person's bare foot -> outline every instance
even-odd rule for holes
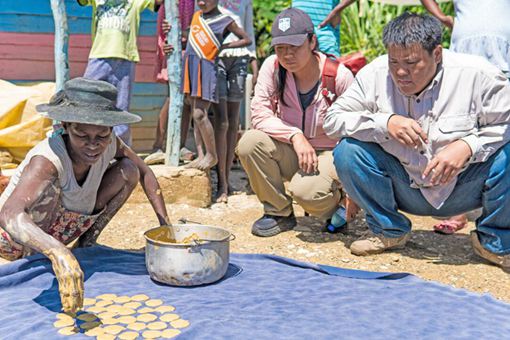
[[[183,165],[184,168],[197,168],[197,164],[201,161],[201,158],[198,158],[188,163]]]
[[[188,163],[184,165],[184,168],[198,168],[198,164],[204,157],[199,153],[197,158]]]
[[[210,169],[216,165],[218,161],[216,156],[213,156],[209,153],[205,155],[205,157],[199,163],[197,167],[199,170],[206,171]]]
[[[198,159],[194,161],[191,162],[184,167],[189,168],[195,168],[204,171],[206,171],[213,167],[213,166],[217,164],[217,158],[213,156],[210,154],[206,154],[202,159]]]
[[[216,199],[216,203],[228,203],[228,194],[223,192],[224,193],[219,193]]]
[[[466,214],[459,215],[453,216],[434,225],[433,227],[435,232],[448,235],[453,234],[467,226],[468,220]]]

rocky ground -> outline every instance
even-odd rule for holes
[[[475,227],[472,223],[458,234],[446,236],[437,234],[432,231],[432,226],[436,221],[431,218],[409,216],[413,222],[413,233],[405,249],[368,257],[358,257],[351,254],[348,247],[366,228],[363,217],[359,216],[357,220],[350,224],[346,232],[333,235],[323,232],[321,222],[309,217],[304,217],[303,211],[297,206],[295,210],[298,217],[298,226],[292,231],[281,234],[271,238],[259,238],[250,234],[250,226],[262,213],[262,207],[255,195],[249,193],[243,171],[235,171],[233,175],[234,188],[237,192],[229,198],[228,204],[214,204],[209,208],[198,208],[181,204],[169,204],[167,207],[173,223],[182,218],[195,222],[223,227],[235,234],[236,240],[231,243],[231,251],[239,253],[266,253],[289,257],[299,260],[361,270],[392,272],[409,272],[422,278],[484,294],[488,293],[499,299],[510,302],[510,275],[480,259],[473,253],[469,239],[469,231]],[[149,204],[126,204],[98,239],[99,243],[115,248],[133,250],[142,250],[145,244],[143,233],[157,224],[157,220]]]

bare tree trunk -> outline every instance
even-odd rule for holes
[[[180,138],[181,132],[181,125],[183,102],[183,94],[180,90],[182,75],[182,59],[181,36],[181,29],[178,8],[178,0],[165,0],[165,12],[166,20],[170,23],[172,28],[168,34],[167,43],[174,46],[174,52],[167,57],[167,64],[169,87],[169,95],[170,101],[168,116],[167,139],[165,159],[165,164],[175,166],[179,165]]]
[[[64,0],[51,0],[51,9],[52,9],[55,27],[55,38],[54,49],[55,55],[54,59],[55,65],[56,92],[57,92],[63,88],[63,84],[69,79],[68,47],[69,40],[67,18]]]

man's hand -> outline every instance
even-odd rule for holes
[[[84,278],[83,273],[75,257],[69,250],[64,247],[52,250],[48,256],[51,261],[54,272],[58,281],[60,297],[63,310],[67,313],[75,313],[83,307],[84,287]]]
[[[315,150],[302,133],[298,133],[291,137],[291,142],[296,153],[298,157],[299,167],[303,172],[307,174],[311,174],[318,171],[318,158],[316,154]]]
[[[414,148],[416,148],[422,145],[422,141],[426,143],[428,142],[427,136],[420,126],[415,120],[398,115],[395,114],[389,118],[387,125],[390,136],[402,144]]]
[[[430,182],[433,185],[445,184],[449,182],[458,175],[458,174],[472,155],[471,149],[467,143],[462,140],[458,140],[451,143],[437,154],[429,163],[421,176],[425,179],[431,172],[432,174]]]

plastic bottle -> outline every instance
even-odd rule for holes
[[[331,217],[331,220],[326,229],[329,233],[337,233],[344,229],[347,225],[346,218],[346,212],[344,207],[340,206]]]

